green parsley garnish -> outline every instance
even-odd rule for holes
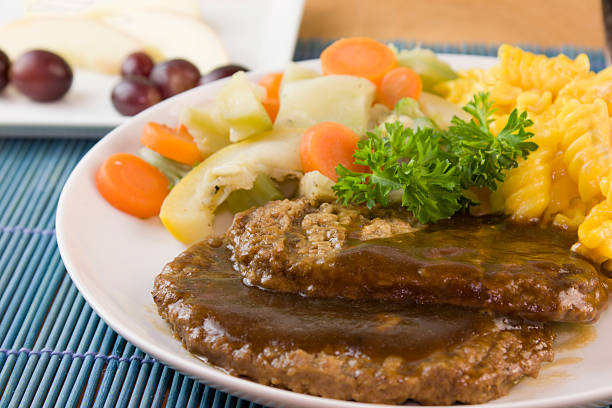
[[[493,111],[488,93],[478,93],[463,109],[474,117],[468,122],[455,116],[448,130],[424,127],[413,130],[397,122],[385,125],[385,133],[378,129],[367,134],[367,138],[360,141],[354,155],[355,163],[368,166],[372,173],[354,172],[340,165],[335,169],[340,178],[333,188],[339,200],[345,205],[365,203],[370,209],[378,205],[387,206],[390,202],[390,195],[401,193],[401,204],[414,214],[420,223],[429,223],[452,216],[458,211],[476,203],[465,192],[472,187],[486,187],[497,190],[497,183],[504,180],[505,170],[516,167],[518,158],[525,158],[538,147],[535,143],[526,141],[534,135],[525,129],[533,124],[525,112],[520,114],[515,110],[511,113],[503,130],[496,136],[489,131]]]

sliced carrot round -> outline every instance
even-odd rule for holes
[[[271,73],[266,75],[260,80],[258,84],[266,89],[267,93],[267,98],[271,98],[278,99],[279,95],[280,88],[283,76],[283,73],[279,72],[275,73]]]
[[[271,121],[274,122],[278,113],[280,105],[279,100],[274,98],[265,98],[262,102],[262,104],[269,116]]]
[[[162,203],[169,191],[169,181],[158,169],[136,156],[128,153],[120,153],[109,156],[96,173],[96,186],[101,195],[114,207],[126,213],[142,218],[147,218],[159,214]]]
[[[338,74],[351,75],[361,77],[368,79],[378,86],[381,82],[385,74],[398,65],[397,59],[393,51],[385,45],[370,38],[362,37],[356,37],[338,40],[325,49],[321,55],[322,72],[327,75],[332,74]]]
[[[399,67],[391,70],[384,76],[379,89],[379,98],[381,102],[391,109],[395,106],[397,102],[403,98],[410,97],[408,98],[418,99],[422,90],[422,82],[418,74],[408,67]]]
[[[317,171],[337,182],[338,177],[335,170],[339,163],[352,171],[363,172],[369,172],[369,167],[355,164],[353,156],[359,140],[359,136],[349,128],[341,124],[333,122],[321,122],[307,129],[303,135],[301,140],[300,151],[303,172]]]
[[[142,132],[140,141],[143,145],[165,157],[184,164],[193,165],[202,160],[202,155],[186,127],[182,125],[176,130],[169,127],[163,124],[153,122],[149,122],[145,126]]]

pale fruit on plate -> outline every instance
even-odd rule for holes
[[[149,51],[144,44],[132,36],[117,30],[99,21],[81,17],[28,17],[0,27],[0,46],[13,60],[24,52],[33,49],[45,49],[61,55],[71,66],[91,69],[110,74],[117,74],[122,59],[132,52],[139,50]]]
[[[163,12],[181,13],[194,18],[200,18],[200,10],[197,0],[124,0],[97,0],[90,10],[103,10],[117,12],[135,11],[152,10]]]
[[[158,59],[167,60],[175,58],[184,58],[196,65],[202,74],[229,62],[228,56],[218,37],[210,27],[200,20],[184,14],[165,11],[145,10],[136,12],[116,12],[110,13],[98,12],[91,14],[120,31],[133,36],[145,44],[147,49],[154,49]]]
[[[195,18],[200,18],[200,12],[198,0],[112,0],[94,0],[76,1],[72,2],[63,0],[24,0],[25,11],[27,15],[64,15],[67,13],[76,13],[85,11],[100,10],[112,11],[145,10],[155,9],[165,11],[179,12]]]

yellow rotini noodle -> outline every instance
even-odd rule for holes
[[[511,215],[514,220],[521,222],[537,220],[542,216],[550,204],[552,179],[553,159],[558,150],[559,138],[559,133],[554,116],[543,114],[534,118],[534,124],[529,130],[534,133],[532,140],[538,145],[538,149],[530,154],[528,158],[519,162],[519,166],[509,171],[504,182],[500,187],[504,197],[504,207],[507,214]]]
[[[590,71],[588,56],[580,55],[574,60],[562,55],[552,58],[526,52],[511,46],[505,45],[499,48],[499,64],[489,70],[475,69],[462,72],[459,79],[442,84],[437,88],[449,100],[458,104],[466,104],[476,92],[490,92],[496,110],[491,125],[492,132],[498,133],[504,125],[512,109],[527,111],[534,124],[530,130],[534,133],[533,141],[540,147],[508,173],[504,182],[490,197],[491,208],[495,211],[503,211],[517,221],[539,221],[566,229],[577,230],[579,239],[572,249],[598,263],[612,262],[612,169],[610,150],[612,99],[612,66],[596,74]]]
[[[473,76],[468,74],[475,70],[470,70],[468,71],[459,73],[460,77],[454,80],[444,82],[436,86],[435,90],[451,102],[457,105],[462,106],[466,104],[470,99],[472,95],[482,91],[487,91],[485,84],[481,80],[473,78]]]
[[[579,195],[576,183],[571,178],[566,168],[561,152],[558,151],[552,162],[552,176],[550,202],[548,207],[542,217],[542,222],[545,223],[553,222],[557,214],[563,214],[567,216],[569,215],[564,213],[569,210],[573,199],[579,200]]]
[[[578,228],[579,244],[573,247],[574,250],[596,262],[600,263],[612,258],[612,171],[607,175],[602,178],[600,184],[601,193],[608,198],[593,207]]]
[[[609,149],[610,125],[606,103],[600,99],[595,100],[592,104],[584,104],[574,99],[564,104],[559,113],[558,118],[561,135],[561,147],[565,164],[572,179],[577,183],[580,196],[585,203],[603,198],[599,185],[601,179],[607,172],[610,166],[609,159]]]
[[[609,259],[612,258],[612,205],[609,201],[605,200],[593,207],[578,229],[578,235],[580,243],[591,251],[593,255],[605,257]]]
[[[553,219],[552,224],[557,227],[568,230],[577,230],[584,220],[587,210],[586,205],[578,198],[573,198],[567,207],[562,209],[562,211],[556,214]]]
[[[580,54],[574,61],[563,54],[552,58],[527,52],[509,45],[502,45],[498,51],[498,57],[500,61],[500,77],[502,81],[525,90],[536,89],[550,92],[555,95],[568,83],[574,79],[589,76],[590,72],[590,66],[588,58],[585,54]]]
[[[519,112],[527,111],[529,116],[540,115],[550,108],[552,104],[552,94],[549,90],[543,92],[535,90],[532,90],[519,93],[514,101],[513,108],[517,108]]]
[[[505,181],[502,185],[501,190],[505,199],[504,204],[505,212],[511,216],[513,220],[520,222],[532,221],[539,219],[546,209],[550,201],[551,169],[551,161],[549,156],[553,153],[540,149],[531,154],[529,158],[516,168],[509,172]]]
[[[576,99],[583,103],[592,103],[597,99],[602,99],[607,103],[609,112],[612,112],[612,67],[609,67],[596,74],[592,74],[588,77],[575,79],[562,88],[558,96],[558,102],[567,101],[571,99]]]
[[[506,113],[508,114],[516,107],[517,99],[521,94],[523,92],[521,88],[516,87],[504,82],[498,82],[497,84],[489,88],[491,102],[493,100],[493,106],[496,110],[496,113]]]

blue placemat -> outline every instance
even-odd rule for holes
[[[193,380],[165,366],[122,339],[98,317],[80,295],[66,273],[57,248],[54,226],[57,201],[62,188],[72,169],[95,142],[87,140],[40,140],[0,139],[0,407],[72,407],[77,406],[114,407],[249,407],[258,405],[237,398]],[[496,47],[475,44],[460,46],[421,44],[440,52],[459,53],[479,55],[495,55]],[[585,50],[573,47],[542,49],[524,46],[528,49],[553,55],[562,52],[572,56],[585,51],[590,55],[593,70],[604,68],[604,56],[600,50]],[[313,40],[299,42],[295,56],[296,60],[316,58],[327,43]]]

